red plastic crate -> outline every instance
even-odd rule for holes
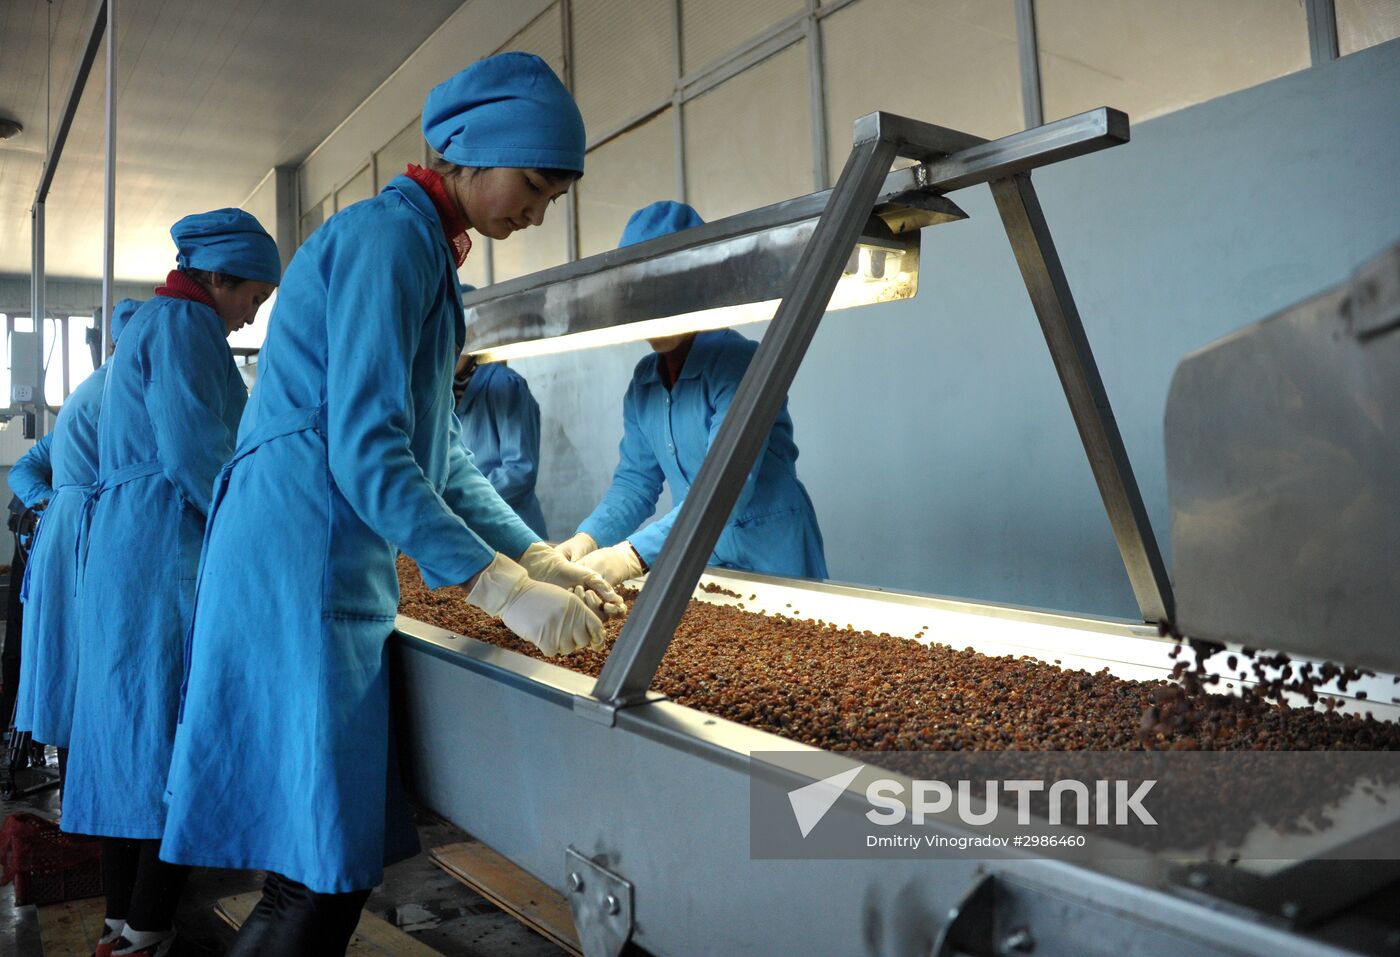
[[[0,865],[4,865],[0,884],[14,880],[16,905],[40,905],[95,896],[102,893],[100,846],[96,840],[62,833],[54,822],[29,813],[16,813],[7,818],[0,830]]]

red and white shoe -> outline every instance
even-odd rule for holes
[[[111,953],[112,957],[165,957],[172,949],[177,934],[172,930],[158,939],[142,945],[134,944],[124,936],[118,938],[113,944]]]

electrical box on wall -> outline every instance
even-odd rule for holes
[[[40,394],[41,385],[38,366],[40,345],[38,333],[17,331],[10,334],[10,360],[11,394],[7,397],[10,403],[26,403],[35,401],[35,396]]]

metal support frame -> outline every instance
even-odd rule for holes
[[[43,321],[46,310],[45,235],[45,203],[92,67],[104,37],[108,43],[107,83],[109,160],[113,146],[111,141],[114,58],[114,34],[111,28],[115,0],[99,0],[94,12],[87,42],[76,68],[52,142],[48,144],[32,210],[31,312],[39,338],[38,380],[40,392],[33,403],[35,411],[35,439],[42,437],[46,430],[46,407],[43,385],[45,378],[43,364]],[[110,212],[108,216],[107,257],[104,272],[104,313],[110,313]],[[112,172],[109,166],[107,178],[108,202],[111,202]]]
[[[1170,585],[1093,357],[1028,174],[1031,168],[1128,141],[1128,118],[1117,110],[1102,109],[993,141],[890,114],[872,113],[855,121],[854,147],[792,276],[787,293],[754,356],[661,553],[594,688],[592,697],[610,711],[642,702],[707,561],[779,411],[893,160],[899,156],[924,161],[925,188],[944,190],[986,181],[990,184],[1084,443],[1145,621],[1169,620],[1172,609]]]
[[[116,30],[117,0],[106,0],[107,15],[105,111],[104,216],[102,327],[101,339],[103,356],[107,355],[112,345],[111,318],[114,300],[115,190],[116,166],[116,89],[117,35]]]
[[[1027,129],[1042,125],[1044,121],[1042,92],[1038,56],[1038,42],[1034,4],[1035,0],[1016,0],[1015,5],[1020,73],[1024,120]]]
[[[1305,4],[1312,67],[1339,58],[1339,46],[1337,24],[1334,0],[1304,0]]]
[[[991,189],[1048,346],[1097,483],[1137,601],[1145,621],[1170,621],[1174,614],[1171,586],[1109,401],[1028,171],[991,182]]]

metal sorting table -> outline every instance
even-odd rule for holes
[[[1211,871],[1191,868],[1188,855],[1157,856],[1124,848],[1089,864],[1049,860],[1011,851],[988,851],[986,860],[753,860],[749,840],[751,753],[815,749],[653,696],[648,703],[619,710],[612,726],[589,717],[593,678],[401,616],[394,648],[399,735],[409,787],[423,803],[564,893],[568,892],[567,848],[625,878],[636,893],[631,905],[630,939],[653,953],[924,953],[917,941],[943,927],[988,876],[996,883],[996,927],[1032,926],[1039,953],[1098,953],[1084,935],[1131,943],[1125,953],[1330,953],[1316,940],[1288,929],[1292,921],[1317,920],[1346,901],[1294,893],[1318,868],[1347,867],[1349,898],[1396,876],[1389,864],[1351,861],[1306,862],[1324,847],[1361,836],[1381,824],[1371,816],[1339,814],[1327,835],[1299,835],[1295,861],[1244,862],[1236,874],[1217,877],[1216,898],[1192,883]],[[697,590],[699,600],[814,619],[974,649],[990,655],[1013,654],[1136,679],[1166,676],[1171,643],[1138,623],[710,569],[702,579],[744,596],[736,598]],[[1377,701],[1348,701],[1387,719],[1400,710]],[[871,948],[872,927],[886,943]],[[1389,804],[1400,816],[1400,795]]]

